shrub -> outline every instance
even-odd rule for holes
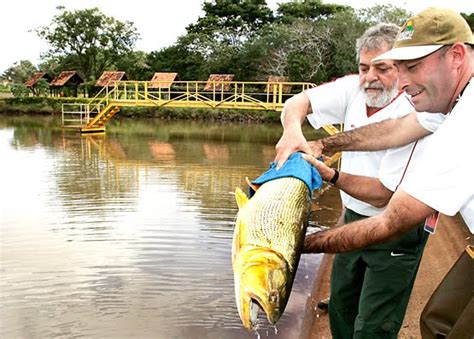
[[[29,96],[30,92],[30,91],[24,84],[18,83],[16,83],[12,85],[11,90],[12,95],[16,98],[24,98]]]

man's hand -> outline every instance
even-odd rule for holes
[[[276,145],[275,149],[277,153],[274,162],[277,162],[277,169],[279,169],[289,157],[293,153],[297,151],[301,151],[305,153],[312,154],[312,150],[301,131],[302,130],[295,131],[285,130],[282,136]]]
[[[316,158],[318,158],[323,155],[322,154],[324,147],[324,146],[321,139],[320,139],[313,141],[309,141],[308,143],[312,151],[310,154],[311,154]]]
[[[307,115],[311,110],[311,105],[308,96],[303,92],[288,99],[285,103],[280,117],[284,131],[282,136],[275,147],[277,153],[274,162],[277,162],[277,169],[279,169],[293,152],[300,151],[311,154],[311,149],[304,136],[301,127]]]
[[[311,155],[303,154],[303,156],[301,156],[318,170],[320,174],[322,179],[327,182],[328,181],[333,177],[335,173],[334,169],[328,166]]]

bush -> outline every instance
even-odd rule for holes
[[[11,91],[11,86],[9,85],[0,85],[0,93],[10,93]]]
[[[39,79],[34,87],[34,94],[37,96],[48,96],[49,92],[49,85],[46,79],[42,78],[40,79]]]
[[[16,83],[12,85],[11,90],[12,95],[16,98],[24,98],[29,96],[30,92],[30,90],[23,84]]]

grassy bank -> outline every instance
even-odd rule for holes
[[[154,107],[125,107],[121,109],[118,117],[149,118],[153,118],[171,120],[187,120],[210,121],[252,122],[261,123],[278,122],[280,113],[273,111],[252,111],[242,110],[186,108]],[[61,115],[61,108],[63,103],[87,103],[90,99],[72,98],[26,97],[28,98],[0,98],[0,114],[36,114],[57,115]]]

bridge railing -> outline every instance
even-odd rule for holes
[[[135,105],[145,102],[152,102],[158,105],[172,102],[180,103],[179,107],[218,107],[229,108],[281,110],[285,101],[295,94],[315,86],[311,83],[299,82],[249,82],[227,81],[175,81],[171,84],[167,81],[120,81],[114,83],[113,87],[105,91],[105,95],[111,100],[124,104]]]
[[[104,108],[104,104],[102,101],[98,102],[82,103],[66,103],[62,104],[62,123],[63,127],[68,127],[75,128],[86,125],[90,120],[98,114]]]

